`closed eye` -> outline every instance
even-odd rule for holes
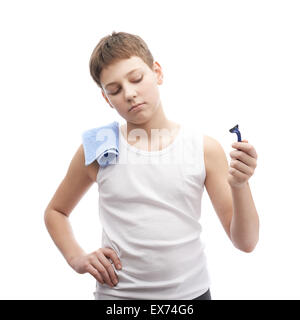
[[[141,78],[135,81],[132,81],[133,83],[137,83],[141,81],[143,79],[143,75]],[[109,95],[115,95],[119,93],[120,92],[120,88],[119,90],[113,93],[109,93]]]

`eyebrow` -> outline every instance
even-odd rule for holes
[[[138,68],[134,69],[128,72],[125,76],[127,76],[136,71],[140,69],[141,68]],[[116,84],[116,82],[110,82],[112,83],[108,83],[108,84],[104,86],[106,88],[111,85]]]

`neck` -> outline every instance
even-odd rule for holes
[[[132,122],[127,122],[127,137],[132,129],[141,129],[145,131],[147,135],[149,142],[151,138],[151,129],[166,129],[170,131],[174,128],[174,123],[167,119],[164,112],[161,103],[160,105],[150,120],[146,122],[138,124],[130,123]]]

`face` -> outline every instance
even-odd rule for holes
[[[122,117],[128,121],[137,124],[141,123],[151,118],[152,114],[159,108],[161,103],[159,94],[158,85],[162,84],[162,80],[163,76],[161,68],[158,62],[154,62],[152,69],[140,58],[136,56],[134,56],[129,59],[123,59],[108,67],[102,70],[100,80],[103,88],[102,95],[112,108],[115,108]],[[134,105],[144,103],[140,108],[130,110]]]

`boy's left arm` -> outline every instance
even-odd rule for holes
[[[233,143],[232,147],[237,149],[230,153],[231,159],[230,168],[228,165],[225,153],[221,145],[215,139],[205,136],[205,156],[206,176],[205,185],[213,205],[219,217],[226,232],[234,245],[239,249],[246,252],[251,252],[255,247],[258,241],[259,233],[259,220],[248,182],[249,178],[253,175],[256,167],[257,154],[253,146],[249,144],[247,140]]]

